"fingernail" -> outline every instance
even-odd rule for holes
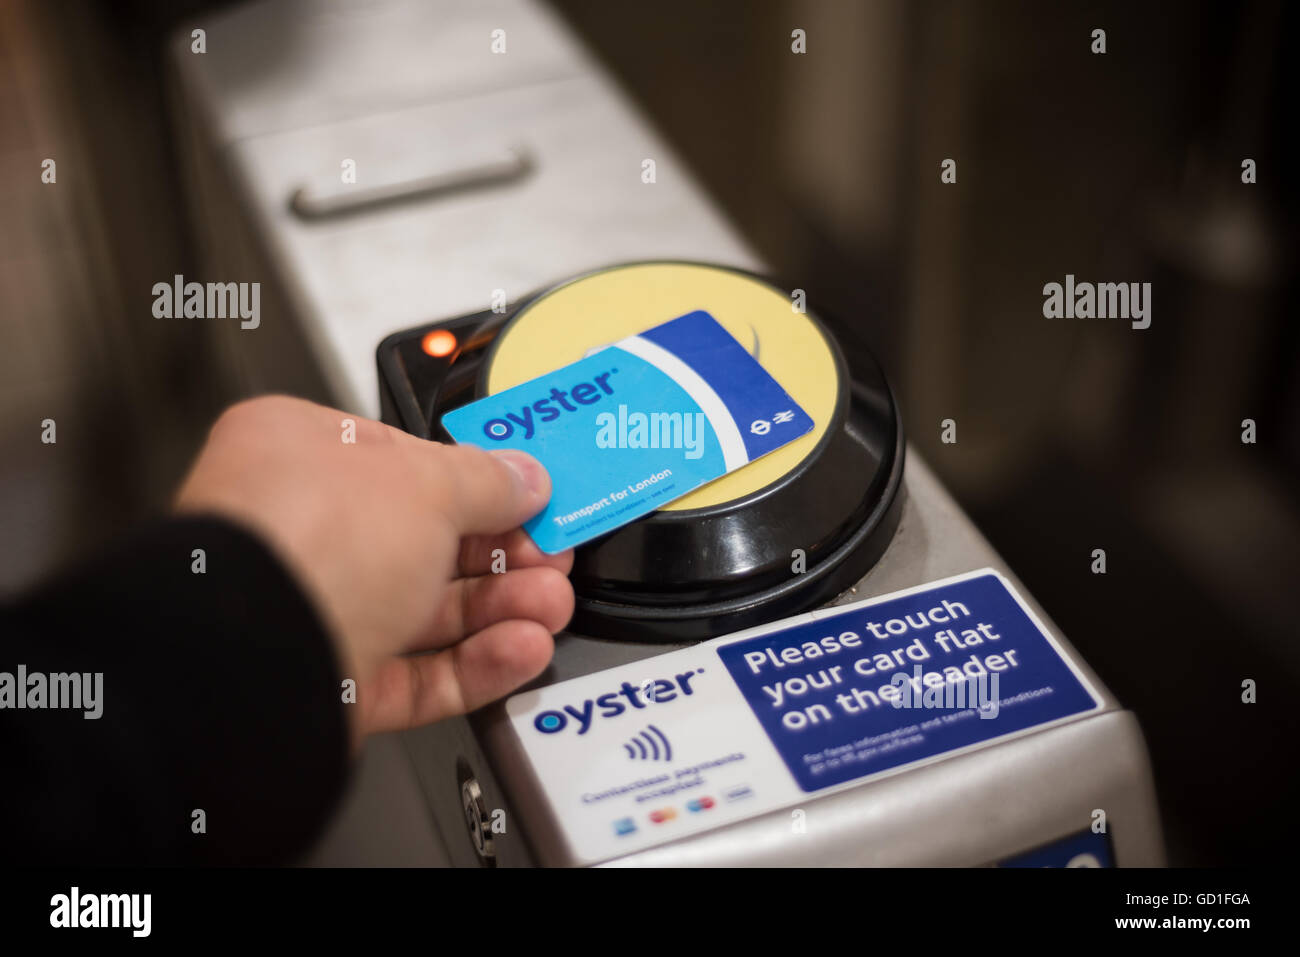
[[[516,474],[525,488],[532,494],[539,494],[545,492],[549,484],[549,479],[543,466],[534,458],[526,453],[515,450],[503,450],[494,453],[508,465]]]

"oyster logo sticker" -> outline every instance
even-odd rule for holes
[[[585,700],[579,705],[566,704],[560,708],[542,711],[535,716],[533,723],[535,728],[544,734],[555,734],[573,727],[578,735],[585,735],[596,720],[619,717],[630,710],[643,710],[650,706],[667,704],[682,696],[694,694],[691,681],[704,670],[700,668],[679,673],[670,679],[662,679],[644,683],[639,687],[625,680],[617,689]]]
[[[748,818],[802,807],[808,795],[855,786],[878,775],[894,773],[1085,716],[1104,706],[1085,676],[1003,575],[986,568],[871,599],[816,611],[515,695],[505,702],[511,727],[578,862],[596,863]]]

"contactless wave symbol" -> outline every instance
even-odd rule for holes
[[[630,759],[637,760],[672,761],[672,748],[670,742],[661,730],[651,724],[623,745]]]

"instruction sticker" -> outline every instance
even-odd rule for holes
[[[490,449],[518,449],[532,454],[546,467],[552,479],[552,498],[543,511],[523,526],[542,550],[551,554],[577,546],[626,524],[810,432],[814,421],[726,329],[705,311],[697,310],[615,343],[561,369],[448,412],[440,421],[454,440]]]
[[[887,596],[817,611],[616,668],[515,695],[507,701],[507,713],[577,860],[592,864],[800,802],[808,794],[852,787],[883,774],[926,763],[1101,709],[1101,699],[1001,574],[988,568]]]

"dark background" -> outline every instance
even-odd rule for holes
[[[777,273],[815,292],[851,354],[877,352],[899,391],[911,440],[1118,698],[1137,712],[1151,748],[1172,864],[1276,863],[1294,848],[1300,651],[1292,599],[1300,580],[1300,350],[1295,319],[1295,57],[1286,48],[1297,27],[1296,5],[1270,3],[738,2],[556,0],[555,5],[622,83]],[[187,346],[179,327],[133,323],[122,292],[191,268],[193,248],[168,112],[162,41],[181,20],[211,3],[0,2],[0,593],[13,592],[163,506],[213,414],[239,394]],[[1121,321],[1044,320],[1041,287],[1072,272],[1080,281],[1151,281],[1153,326],[1137,332]],[[30,174],[53,148],[85,158],[51,203]],[[32,422],[48,416],[81,437],[56,458],[31,441]],[[789,55],[790,30],[807,30],[809,54]],[[956,445],[938,441],[943,418],[958,422]],[[1244,678],[1258,682],[1259,704],[1240,703]],[[957,185],[940,183],[940,162],[957,160]],[[1108,573],[1091,574],[1092,549],[1106,549]],[[1241,160],[1257,161],[1258,183],[1241,184]],[[1092,55],[1090,32],[1107,30],[1107,54]],[[1242,419],[1257,421],[1258,444],[1241,443]]]

